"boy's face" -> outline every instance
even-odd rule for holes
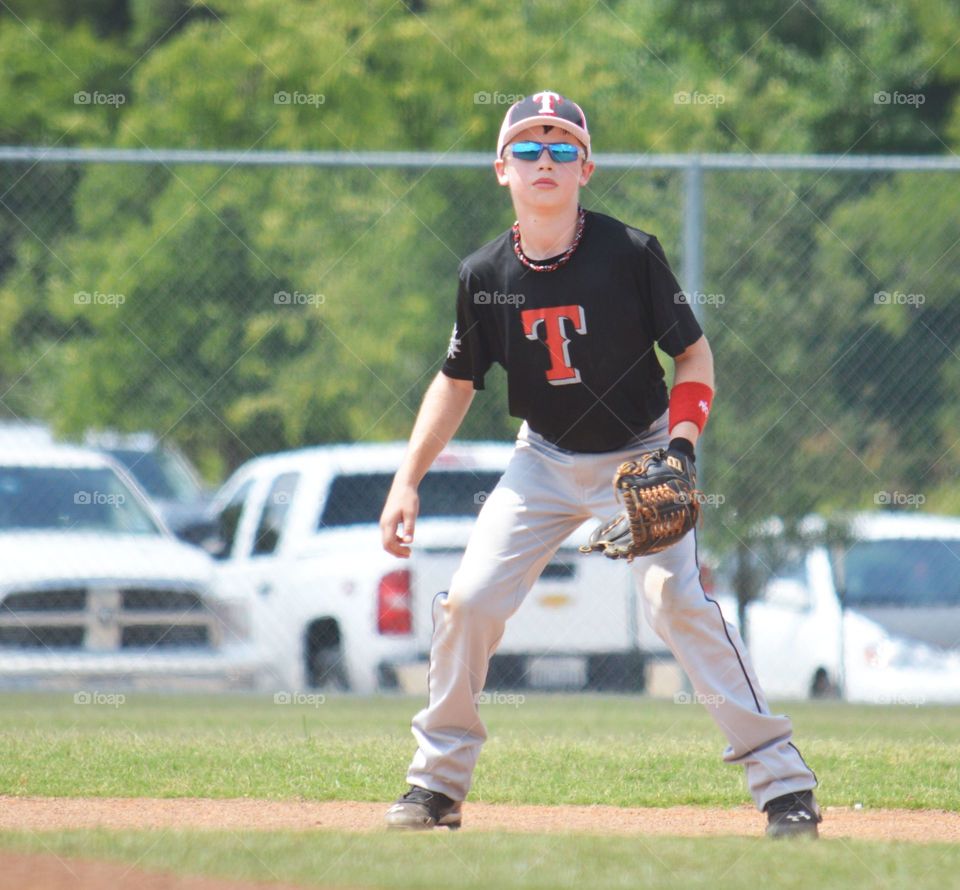
[[[593,161],[583,161],[584,147],[576,138],[566,131],[557,127],[534,126],[518,133],[504,149],[503,157],[494,162],[498,183],[510,188],[512,197],[527,205],[544,208],[565,206],[577,199],[579,188],[587,184],[595,167]],[[511,153],[511,145],[525,141],[533,141],[546,144],[557,143],[568,143],[581,147],[581,157],[575,161],[563,163],[555,162],[551,157],[548,150],[544,149],[537,161],[527,161],[514,158]]]

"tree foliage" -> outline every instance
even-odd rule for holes
[[[708,3],[473,3],[307,2],[303,0],[136,0],[75,4],[10,3],[0,15],[0,142],[26,144],[174,148],[484,151],[490,153],[509,97],[549,86],[583,102],[600,152],[947,152],[959,139],[957,2]],[[488,170],[155,165],[0,164],[0,390],[6,411],[45,418],[72,435],[91,426],[154,430],[179,442],[215,477],[255,453],[316,442],[405,437],[423,390],[442,361],[449,335],[458,261],[513,221],[509,201]],[[951,446],[960,418],[951,395],[958,385],[955,217],[950,177],[719,173],[707,178],[707,283],[727,301],[702,313],[718,364],[719,396],[705,447],[706,481],[728,497],[714,539],[725,548],[772,508],[797,517],[808,510],[869,505],[876,491],[921,486],[943,510],[960,506]],[[603,170],[583,196],[587,205],[658,233],[674,263],[681,259],[682,183],[675,173]],[[505,414],[502,375],[495,375],[462,429],[465,436],[503,438],[516,426]],[[924,306],[876,304],[877,291],[926,294]],[[77,92],[123,97],[124,101],[77,103]],[[924,99],[878,102],[881,92]]]

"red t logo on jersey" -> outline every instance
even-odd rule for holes
[[[570,341],[564,330],[563,320],[568,320],[573,326],[573,330],[579,334],[585,334],[587,329],[583,307],[578,305],[563,306],[524,310],[520,313],[525,336],[532,340],[538,340],[538,326],[543,323],[545,330],[545,341],[552,363],[546,374],[548,382],[553,385],[562,385],[580,382],[580,372],[570,364],[568,345]]]

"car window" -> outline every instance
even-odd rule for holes
[[[258,525],[252,552],[256,555],[270,554],[275,551],[281,535],[300,476],[300,473],[284,473],[275,479],[265,500]]]
[[[173,453],[158,448],[151,451],[118,448],[105,450],[122,464],[152,498],[187,503],[199,500],[203,494],[194,480]]]
[[[160,529],[138,499],[110,467],[40,467],[0,466],[0,531],[41,530],[88,532],[109,532],[129,534],[161,534]]]
[[[469,517],[477,514],[488,496],[498,482],[501,474],[496,471],[443,470],[428,473],[419,486],[420,518],[441,517]],[[319,528],[358,524],[377,523],[394,476],[390,472],[338,475],[333,481],[318,524]]]
[[[791,548],[789,553],[777,567],[771,580],[790,581],[806,584],[807,580],[806,559],[806,554],[797,548]]]
[[[845,557],[846,604],[852,606],[879,605],[923,606],[944,605],[960,605],[960,541],[938,539],[895,539],[891,540],[857,542]]]
[[[229,501],[221,511],[219,519],[219,528],[222,545],[218,555],[222,558],[229,557],[232,553],[245,502],[253,484],[253,480],[249,479],[236,490]]]
[[[760,539],[751,542],[751,548],[746,553],[747,567],[759,585],[758,599],[776,605],[805,606],[811,604],[806,565],[807,554],[800,546],[777,541]],[[736,597],[738,561],[742,554],[733,550],[726,553],[712,573],[715,595]]]

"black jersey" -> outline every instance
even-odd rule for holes
[[[475,389],[483,389],[485,373],[495,361],[507,370],[510,414],[527,421],[531,429],[560,447],[579,452],[600,452],[618,449],[644,430],[666,410],[669,401],[663,371],[654,349],[655,342],[670,356],[680,355],[702,332],[656,238],[606,215],[587,211],[582,241],[568,263],[551,272],[536,272],[523,265],[514,253],[510,229],[466,258],[460,265],[455,325],[443,371],[449,377],[472,381]]]

